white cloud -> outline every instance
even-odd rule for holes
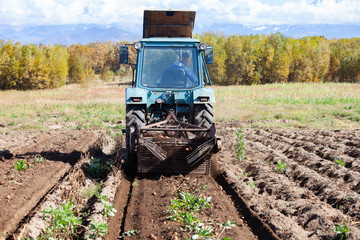
[[[262,31],[267,29],[267,27],[265,26],[259,26],[261,27],[257,27],[252,30],[258,31]]]
[[[192,0],[169,0],[165,1],[155,0],[151,1],[143,0],[132,1],[128,0],[55,0],[14,0],[8,1],[4,0],[0,0],[0,22],[4,24],[31,24],[35,25],[46,24],[67,24],[90,23],[108,24],[112,23],[127,24],[142,24],[143,10],[148,8],[177,9],[189,8],[197,11],[196,23],[200,26],[208,26],[215,23],[234,23],[243,24],[249,26],[255,26],[273,24],[287,24],[291,25],[296,24],[349,24],[360,25],[360,0],[311,0],[289,1],[279,0],[275,1],[257,0],[253,1],[239,0],[206,0],[195,2]]]

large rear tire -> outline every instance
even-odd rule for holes
[[[195,105],[194,114],[194,124],[200,127],[206,128],[210,128],[213,123],[214,123],[213,116],[213,107],[210,103],[207,103],[203,104]],[[209,153],[211,156],[210,169],[209,173],[212,177],[216,178],[216,177],[218,173],[218,158],[217,154],[212,154],[211,152]]]
[[[208,128],[214,123],[213,116],[213,107],[210,103],[206,103],[204,104],[199,104],[195,105],[194,114],[194,124],[201,127]]]
[[[136,124],[140,127],[145,126],[146,122],[145,115],[146,114],[145,107],[141,105],[127,105],[126,108],[126,152],[125,171],[129,174],[134,174],[136,171],[136,154],[135,152],[136,136],[135,134]]]

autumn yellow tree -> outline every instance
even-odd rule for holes
[[[226,57],[225,46],[225,41],[226,37],[224,35],[220,34],[216,34],[211,32],[208,32],[201,35],[196,35],[195,37],[199,39],[200,41],[205,43],[209,46],[211,46],[215,49],[214,55],[214,59],[213,64],[209,64],[208,66],[208,70],[212,80],[214,84],[225,85],[227,84],[227,79],[225,71],[225,61]]]

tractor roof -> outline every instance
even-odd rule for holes
[[[184,44],[188,43],[192,44],[196,43],[200,43],[200,40],[196,39],[188,38],[145,38],[141,40],[141,42],[148,43],[160,43],[158,44],[165,43],[184,43]]]

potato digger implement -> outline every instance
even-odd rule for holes
[[[134,72],[132,86],[126,89],[126,150],[127,154],[125,168],[130,172],[172,174],[185,174],[189,173],[202,174],[210,174],[216,167],[216,154],[221,148],[220,140],[216,135],[216,130],[213,118],[213,104],[215,100],[213,89],[206,86],[211,84],[206,64],[213,63],[213,48],[192,37],[195,15],[195,11],[145,10],[144,15],[144,21],[143,40],[132,44],[137,54],[136,63],[129,63],[129,45],[120,47],[120,64],[126,63],[132,65]]]

